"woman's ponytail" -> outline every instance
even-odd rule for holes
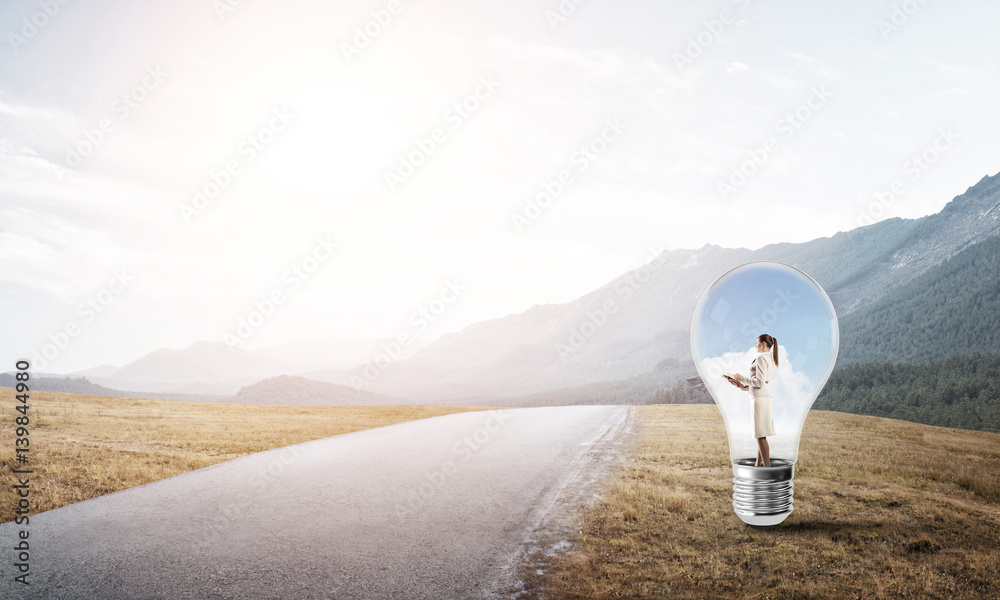
[[[760,334],[757,339],[758,344],[762,342],[768,345],[772,349],[772,353],[773,361],[776,368],[778,365],[778,352],[777,339],[768,334]]]

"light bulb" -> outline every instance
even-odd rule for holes
[[[691,332],[692,355],[700,376],[722,414],[727,431],[734,476],[733,506],[737,515],[750,526],[761,529],[770,529],[782,522],[792,511],[794,466],[797,460],[802,427],[808,412],[832,371],[839,350],[839,330],[836,312],[828,296],[819,284],[800,270],[780,262],[758,261],[741,265],[723,274],[708,287],[695,307]],[[754,436],[750,392],[738,389],[723,377],[723,373],[740,373],[748,377],[751,363],[758,354],[755,348],[758,336],[766,333],[777,339],[779,366],[772,371],[768,385],[771,392],[775,435],[767,437],[770,448],[770,467],[756,467],[757,442]]]

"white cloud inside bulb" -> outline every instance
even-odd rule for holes
[[[779,366],[775,369],[768,384],[773,396],[777,398],[801,399],[808,396],[814,386],[814,382],[803,372],[795,370],[795,366],[791,361],[785,348],[779,344],[778,349]],[[756,350],[752,348],[744,352],[731,352],[718,357],[709,357],[701,359],[699,367],[702,373],[706,373],[719,379],[723,385],[718,387],[724,391],[730,390],[740,397],[747,393],[734,387],[722,378],[722,374],[728,372],[738,372],[748,376],[751,363],[755,360],[758,354]]]
[[[704,357],[699,362],[698,367],[705,383],[725,417],[734,456],[754,456],[756,452],[756,443],[753,435],[749,392],[735,387],[723,377],[723,373],[740,373],[748,377],[751,364],[759,354],[753,347],[743,352],[729,352],[717,357]],[[785,347],[778,345],[779,366],[772,372],[768,385],[773,397],[774,422],[776,433],[771,442],[772,456],[796,457],[801,425],[817,393],[816,384],[803,371],[796,371]]]

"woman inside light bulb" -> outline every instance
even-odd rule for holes
[[[751,392],[752,412],[754,427],[754,434],[757,441],[758,451],[755,466],[763,466],[770,467],[769,445],[766,437],[775,435],[773,422],[772,397],[768,385],[774,369],[778,366],[778,347],[775,338],[767,334],[761,334],[757,340],[756,348],[758,355],[751,364],[749,377],[736,372],[734,380],[730,380],[733,385]]]

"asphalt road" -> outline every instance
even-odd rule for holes
[[[582,498],[593,497],[598,482],[619,457],[631,423],[631,408],[618,406],[574,406],[519,409],[446,415],[322,439],[245,457],[29,517],[30,587],[14,582],[18,525],[0,524],[0,598],[99,599],[434,599],[508,598],[517,585],[517,566],[531,546],[551,542],[553,529]]]

